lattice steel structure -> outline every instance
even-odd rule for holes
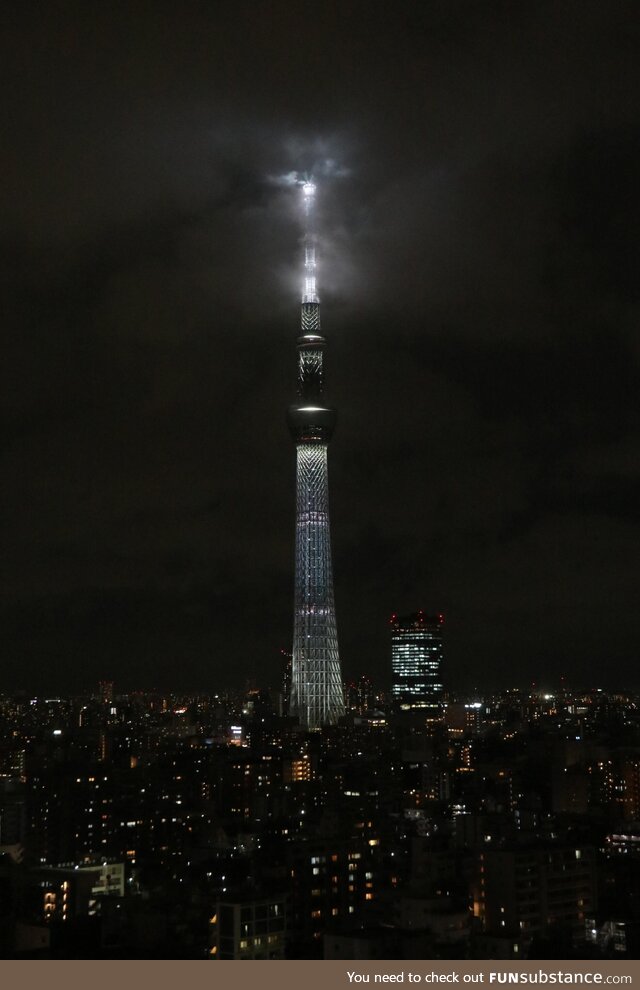
[[[306,181],[302,187],[304,220],[304,277],[301,314],[301,335],[297,341],[298,363],[297,389],[299,401],[288,409],[287,418],[297,451],[294,629],[290,705],[290,714],[298,716],[302,725],[309,730],[334,723],[344,714],[343,690],[339,656],[332,573],[328,495],[327,450],[335,425],[335,411],[323,402],[323,351],[325,342],[320,330],[320,306],[316,288],[316,241],[313,222],[314,214],[315,184]]]

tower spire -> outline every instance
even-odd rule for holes
[[[319,304],[316,288],[316,247],[315,224],[315,200],[316,186],[312,180],[307,180],[302,185],[303,196],[304,224],[304,280],[302,296],[302,304]],[[303,332],[305,327],[303,322]]]
[[[298,402],[290,407],[287,416],[289,427],[297,448],[294,625],[290,710],[305,728],[314,729],[326,724],[335,724],[344,711],[343,691],[339,657],[333,586],[328,497],[327,450],[335,425],[335,411],[324,403],[323,353],[325,341],[320,332],[320,306],[316,284],[315,183],[309,178],[302,185],[304,268],[301,311],[301,333],[297,341],[298,365]]]

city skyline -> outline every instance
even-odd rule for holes
[[[471,702],[454,695],[442,709],[405,711],[383,705],[368,677],[348,686],[345,717],[338,724],[307,730],[280,711],[282,696],[259,691],[184,696],[151,692],[122,693],[104,681],[83,697],[0,697],[0,872],[4,893],[0,954],[3,958],[380,959],[637,959],[640,867],[640,704],[635,693],[502,691]],[[416,614],[398,621],[395,630],[437,632],[441,617]]]
[[[213,12],[197,4],[157,4],[156,14],[49,7],[34,19],[26,7],[8,12],[3,57],[13,118],[1,198],[8,279],[5,378],[6,443],[2,614],[6,656],[0,690],[78,691],[102,678],[123,685],[182,689],[250,678],[277,682],[281,649],[291,648],[293,470],[281,413],[290,398],[290,342],[296,324],[297,218],[286,176],[313,166],[322,182],[322,301],[332,328],[327,372],[345,424],[332,448],[334,576],[344,676],[390,680],[387,615],[442,609],[447,616],[447,687],[543,682],[635,687],[640,630],[634,590],[638,556],[637,188],[638,139],[633,106],[639,82],[623,9],[586,2],[577,20],[572,3],[524,3],[509,11],[461,2],[447,5],[313,6],[313,52],[298,43],[310,28],[305,6],[231,4]],[[267,525],[252,524],[257,492]]]

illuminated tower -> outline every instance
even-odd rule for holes
[[[391,618],[392,690],[393,699],[402,709],[425,708],[437,713],[441,705],[443,688],[441,677],[441,668],[443,656],[443,631],[444,617],[441,613],[429,617],[421,610],[414,614],[399,618],[395,613]]]
[[[297,341],[298,363],[297,381],[298,401],[288,409],[287,420],[297,451],[294,624],[290,714],[299,717],[301,725],[309,729],[335,723],[344,712],[343,692],[339,656],[333,586],[328,499],[327,450],[335,426],[336,412],[323,402],[323,352],[325,341],[320,332],[320,309],[316,286],[316,241],[314,229],[314,205],[316,186],[308,180],[302,186],[304,222],[304,277],[301,314],[301,333]]]

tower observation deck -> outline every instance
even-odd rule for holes
[[[290,714],[298,717],[305,728],[312,729],[336,723],[345,710],[338,644],[333,584],[328,495],[327,449],[335,427],[336,413],[324,400],[323,355],[325,340],[321,333],[320,308],[316,282],[316,241],[314,218],[316,186],[311,180],[302,184],[302,201],[304,222],[304,269],[301,308],[301,333],[297,341],[297,385],[298,401],[287,410],[287,421],[296,446],[296,508],[294,625],[290,707]]]

